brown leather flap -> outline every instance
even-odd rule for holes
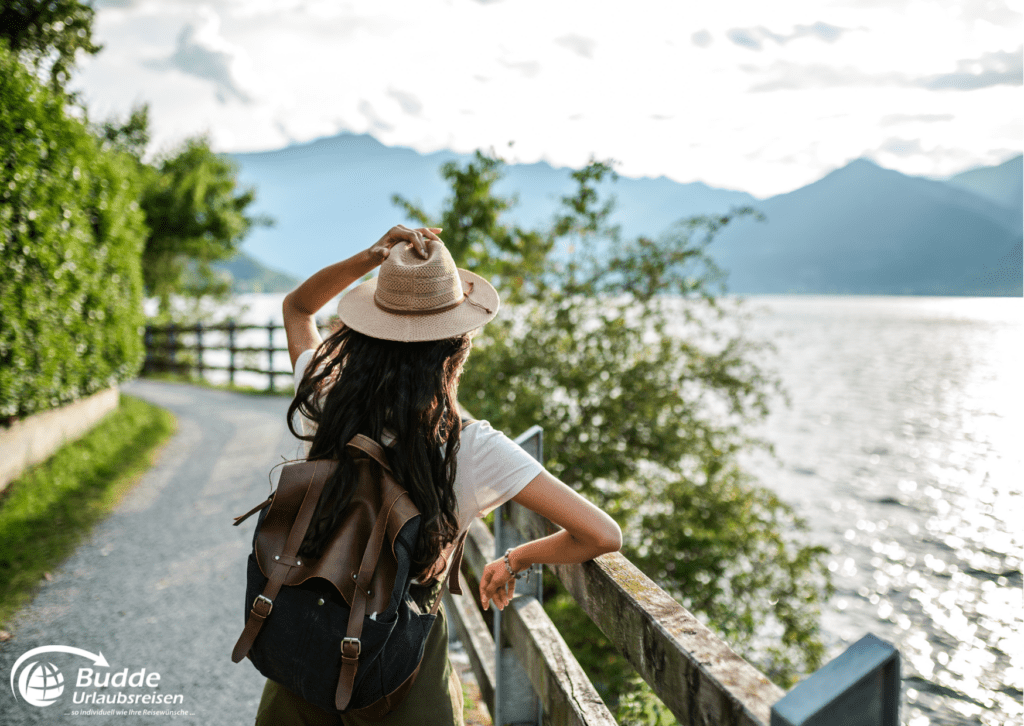
[[[348,604],[352,607],[355,584],[353,574],[359,571],[369,537],[378,516],[387,517],[385,544],[391,548],[391,556],[381,556],[369,588],[367,612],[381,612],[387,609],[397,573],[394,543],[402,527],[419,512],[408,495],[386,471],[382,472],[380,488],[376,486],[372,470],[366,468],[378,466],[369,458],[358,458],[354,460],[359,469],[358,484],[341,525],[319,559],[297,557],[298,561],[284,581],[284,585],[298,585],[313,577],[319,577],[331,582]],[[268,577],[275,563],[275,557],[280,558],[291,528],[313,476],[315,461],[292,463],[283,467],[277,490],[260,530],[256,545],[257,560],[262,573]],[[338,466],[337,461],[320,461],[314,472],[317,478],[328,478]],[[387,502],[394,502],[388,512],[381,511]]]

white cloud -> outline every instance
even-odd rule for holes
[[[422,150],[497,148],[515,160],[579,165],[593,155],[620,159],[622,173],[702,181],[764,195],[786,191],[867,152],[901,170],[937,174],[988,161],[996,151],[1021,147],[1021,92],[1020,84],[1020,1],[942,0],[932,3],[729,0],[700,4],[636,0],[628,6],[596,0],[481,2],[473,0],[390,0],[371,3],[341,3],[334,0],[217,0],[198,6],[185,0],[137,0],[115,8],[110,1],[99,6],[95,34],[106,50],[85,62],[77,81],[95,115],[127,112],[133,103],[150,100],[156,145],[165,148],[194,133],[208,131],[215,146],[225,151],[266,149],[343,131],[371,132],[383,142]],[[894,138],[907,140],[900,153],[884,145]]]
[[[175,51],[166,58],[143,61],[147,66],[157,71],[173,69],[214,83],[218,100],[225,104],[230,96],[246,104],[253,100],[239,80],[240,69],[247,64],[247,56],[243,50],[226,41],[220,34],[220,19],[211,9],[200,7],[198,23],[186,23],[178,35]]]

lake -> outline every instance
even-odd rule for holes
[[[756,296],[748,298],[751,335],[771,341],[778,351],[763,362],[779,373],[792,405],[779,402],[757,432],[775,445],[777,457],[748,456],[747,468],[808,520],[810,539],[831,548],[830,565],[837,591],[821,619],[830,659],[869,631],[899,647],[903,660],[904,692],[903,722],[909,726],[1021,722],[1024,667],[1021,564],[1024,559],[1024,491],[1024,390],[1020,374],[1024,357],[1024,301],[1019,299],[888,297]],[[281,295],[243,295],[236,302],[250,309],[238,319],[261,324],[280,319]],[[264,378],[239,375],[238,382],[265,386]],[[274,366],[287,368],[287,354],[279,353]],[[266,333],[253,333],[253,342],[265,345]]]

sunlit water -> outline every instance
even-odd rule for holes
[[[895,645],[902,652],[904,684],[903,723],[911,725],[1021,723],[1024,675],[1021,566],[1024,556],[1022,447],[1024,428],[1021,372],[1024,366],[1024,301],[1017,299],[771,296],[748,299],[755,313],[750,332],[777,345],[777,354],[764,360],[782,379],[793,405],[777,404],[760,433],[775,444],[778,462],[756,456],[749,465],[760,481],[791,503],[810,525],[810,539],[831,548],[830,564],[837,592],[822,616],[830,659],[869,631]],[[238,297],[238,320],[258,324],[281,320],[281,295],[247,295]],[[254,331],[238,337],[238,345],[266,346],[266,331]],[[265,387],[265,377],[239,372],[235,382]],[[208,352],[207,363],[225,364],[226,353]],[[274,368],[288,369],[287,353],[277,353]],[[210,380],[225,381],[227,373],[213,372]]]
[[[762,432],[775,445],[780,464],[755,461],[757,477],[798,509],[809,523],[813,539],[832,548],[830,565],[838,591],[822,618],[831,658],[869,631],[899,647],[903,661],[904,691],[903,722],[911,725],[1020,723],[1022,690],[1022,511],[1024,422],[1021,375],[1024,364],[1024,301],[1017,299],[810,297],[754,297],[750,302],[759,309],[752,330],[778,346],[774,363],[791,397],[792,407],[776,405]]]

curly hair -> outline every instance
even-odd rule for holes
[[[461,370],[472,346],[470,333],[438,341],[406,343],[376,339],[342,326],[321,343],[304,374],[288,411],[288,426],[295,436],[311,443],[309,459],[336,459],[340,464],[326,484],[299,553],[318,558],[351,499],[358,469],[346,453],[345,444],[360,432],[378,442],[393,436],[393,444],[385,447],[390,467],[397,482],[405,488],[422,515],[420,532],[411,572],[423,573],[433,565],[444,547],[458,536],[459,527],[455,492],[456,456],[460,444],[461,424],[456,397]],[[311,420],[317,427],[313,435],[304,435],[295,429],[296,411]]]

